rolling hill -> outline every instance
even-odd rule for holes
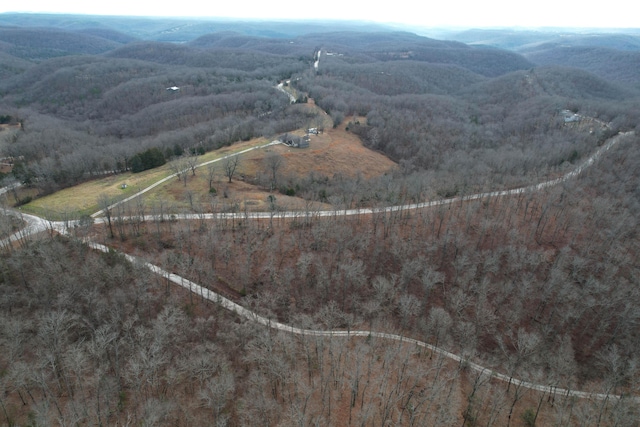
[[[91,55],[103,53],[118,47],[122,44],[109,39],[89,34],[83,34],[64,30],[49,28],[34,28],[0,27],[0,41],[10,45],[7,52],[17,57],[29,60],[39,60],[61,56],[82,54]]]
[[[587,71],[607,80],[627,85],[636,89],[640,89],[640,50],[627,51],[610,48],[577,46],[569,47],[553,44],[546,44],[530,48],[523,52],[524,56],[532,62],[540,66],[548,66],[555,65],[578,68]]]

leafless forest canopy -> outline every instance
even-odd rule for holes
[[[640,306],[638,213],[640,209],[640,38],[637,34],[563,37],[549,33],[463,32],[443,41],[378,27],[358,29],[318,23],[314,33],[297,24],[241,24],[107,18],[90,23],[40,15],[30,27],[21,15],[0,15],[0,156],[14,165],[2,177],[5,186],[20,183],[35,198],[106,175],[141,170],[262,136],[273,140],[281,134],[319,126],[326,117],[398,164],[385,175],[364,179],[341,171],[280,176],[283,158],[265,156],[261,178],[246,181],[273,193],[271,219],[141,220],[146,208],[133,202],[113,210],[109,225],[80,222],[73,238],[50,235],[4,248],[0,262],[0,425],[146,425],[287,426],[292,425],[635,426],[640,418],[637,401],[640,388]],[[588,399],[538,392],[490,378],[432,352],[385,339],[294,336],[245,321],[125,259],[118,251],[131,253],[215,291],[275,321],[310,329],[371,330],[398,334],[430,343],[511,377],[560,388],[607,394],[607,399]],[[578,176],[553,186],[511,196],[464,200],[431,208],[342,217],[339,210],[398,205],[532,185],[573,171],[610,139],[624,133],[623,139]],[[304,199],[307,214],[295,219],[278,216],[279,191]],[[116,249],[105,254],[90,252],[79,238],[88,236]],[[0,232],[4,238],[21,226],[14,216],[2,214]],[[215,212],[224,196],[212,192],[196,196]],[[314,217],[313,205],[332,204],[335,216]],[[3,196],[7,208],[22,202],[9,191]],[[295,104],[276,86],[281,83],[298,96]]]

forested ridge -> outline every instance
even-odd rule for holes
[[[640,87],[640,82],[636,71],[640,65],[640,50],[630,51],[621,51],[611,48],[583,46],[579,47],[567,47],[559,45],[533,47],[525,54],[529,59],[536,63],[543,65],[558,64],[585,69],[599,76],[625,84],[636,90]]]
[[[638,418],[640,308],[638,246],[640,97],[633,68],[605,66],[583,55],[562,56],[536,34],[522,34],[529,53],[387,31],[336,31],[266,37],[270,25],[241,32],[242,25],[172,43],[135,36],[107,24],[71,28],[66,20],[66,28],[0,27],[0,118],[0,155],[13,164],[3,181],[34,198],[104,176],[153,168],[168,161],[190,201],[178,208],[139,199],[111,207],[108,197],[99,199],[105,222],[80,217],[67,238],[52,232],[5,247],[0,260],[0,354],[0,423],[4,425],[386,425],[636,425]],[[196,170],[197,155],[258,137],[273,140],[283,134],[323,126],[329,119],[333,126],[358,137],[365,146],[390,158],[398,167],[368,179],[339,168],[283,174],[283,166],[297,158],[266,151],[241,183],[267,193],[271,216],[257,221],[242,216],[226,195],[241,157],[229,155],[213,166]],[[293,336],[244,321],[118,254],[130,253],[213,290],[270,319],[305,329],[370,330],[397,334],[430,343],[513,378],[561,388],[605,394],[608,399],[584,399],[534,391],[494,379],[419,347],[372,338]],[[578,175],[550,186],[502,197],[464,198],[476,193],[531,186],[573,171],[612,138],[621,138]],[[389,206],[458,197],[454,202],[417,210],[393,210],[343,217],[340,210]],[[299,218],[278,217],[283,196],[305,199]],[[632,60],[634,54],[609,46],[592,48],[606,57]],[[21,226],[13,215],[1,215],[3,238]],[[92,239],[117,249],[106,253],[92,253],[81,239]],[[209,193],[199,194],[186,185],[207,175]],[[3,197],[6,206],[25,202],[11,186]],[[229,210],[237,215],[207,221],[203,213]],[[333,207],[335,215],[314,216],[315,204]],[[192,220],[176,220],[178,213],[196,213]],[[613,40],[633,47],[633,36]]]

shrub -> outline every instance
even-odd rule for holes
[[[535,426],[536,415],[534,410],[530,408],[529,408],[525,410],[526,411],[522,414],[522,418],[526,426],[531,427]]]
[[[140,153],[134,155],[131,160],[131,168],[132,172],[136,173],[140,172],[160,166],[164,165],[166,162],[165,157],[161,150],[157,148],[152,148]]]
[[[295,196],[296,191],[295,190],[294,188],[288,187],[284,187],[286,188],[281,188],[280,192],[288,196]]]
[[[32,201],[32,197],[30,196],[26,196],[22,198],[18,200],[18,201],[15,205],[15,207],[18,207],[29,203]]]

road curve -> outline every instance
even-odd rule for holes
[[[348,216],[366,215],[431,208],[466,201],[488,198],[509,196],[527,193],[531,193],[558,185],[578,176],[615,145],[633,132],[626,132],[617,135],[610,139],[592,155],[576,168],[558,178],[531,185],[508,190],[495,191],[418,203],[385,207],[314,211],[245,212],[239,212],[208,214],[178,214],[171,217],[179,220],[190,219],[234,219],[238,220],[247,219],[260,219],[281,218],[298,219],[318,217]],[[126,199],[117,203],[112,206],[128,201],[146,192],[175,175],[174,174]],[[236,153],[199,165],[199,167],[211,163],[225,159],[233,155],[241,154],[245,152],[275,144],[275,142],[266,145],[255,147]],[[167,219],[154,215],[147,215],[142,219],[147,220]],[[102,210],[92,215],[98,223],[105,220],[98,217],[102,214]]]
[[[182,287],[199,296],[213,302],[234,313],[248,320],[273,329],[293,334],[307,336],[336,337],[371,337],[402,342],[424,348],[457,362],[462,363],[469,368],[483,375],[505,382],[532,390],[559,396],[596,400],[615,399],[632,399],[640,404],[640,396],[619,395],[587,392],[562,388],[552,385],[537,384],[512,377],[474,363],[460,356],[425,342],[395,334],[385,333],[368,330],[315,330],[298,328],[275,321],[260,315],[228,299],[221,295],[180,276],[169,272],[155,265],[127,254],[123,254],[129,262],[142,265],[154,273],[163,277],[175,284]],[[88,245],[95,250],[109,252],[110,248],[104,245],[88,241]]]
[[[6,247],[15,242],[21,241],[31,235],[39,233],[44,231],[51,230],[55,228],[57,231],[62,228],[63,230],[63,223],[50,222],[40,217],[11,209],[5,209],[3,213],[17,217],[21,219],[25,223],[24,227],[6,238],[0,241],[0,247]]]
[[[259,315],[226,298],[191,281],[131,255],[124,254],[127,260],[144,266],[154,273],[166,278],[173,283],[199,295],[246,319],[271,328],[299,335],[337,337],[373,337],[409,343],[424,348],[467,366],[480,374],[529,389],[560,396],[597,400],[614,399],[632,399],[640,404],[640,396],[596,393],[561,388],[551,385],[543,385],[517,379],[474,363],[460,356],[422,341],[398,335],[367,330],[344,331],[340,330],[312,330],[299,328],[278,322]],[[317,211],[312,213],[298,212],[286,212],[276,213],[277,217],[300,218],[310,215],[321,217],[357,215],[420,209],[450,204],[461,201],[513,195],[537,191],[557,185],[579,175],[611,148],[632,132],[619,134],[612,138],[578,167],[559,178],[532,185],[509,190],[481,193],[473,195],[413,204],[371,209],[349,209],[337,211]],[[28,225],[25,229],[2,241],[2,246],[24,237],[29,234],[47,230],[54,230],[62,234],[69,234],[69,228],[73,223],[47,221],[35,216],[22,214]],[[248,218],[252,219],[271,218],[275,214],[271,212],[254,212],[252,213],[234,213],[195,215],[178,215],[175,219],[228,218]],[[120,202],[124,203],[175,176],[172,175]],[[110,249],[106,246],[88,240],[87,245],[96,250],[107,253]],[[272,144],[255,147],[201,164],[199,167],[236,155]],[[154,216],[145,216],[145,219],[158,219]],[[103,222],[104,218],[96,218],[97,222]],[[101,212],[97,212],[93,217],[98,217]]]

